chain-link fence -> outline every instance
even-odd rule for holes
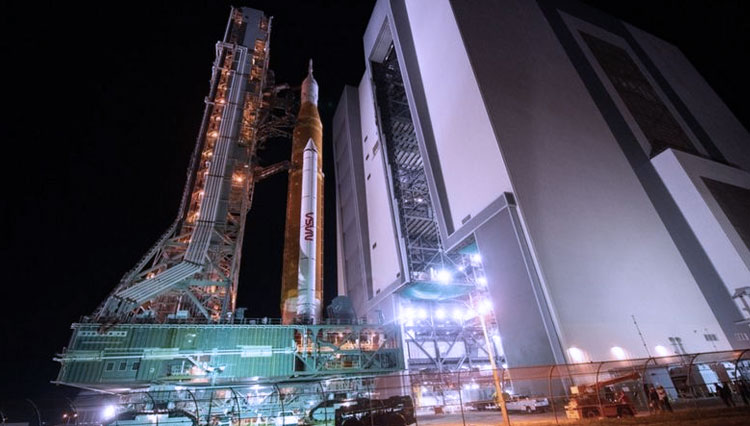
[[[370,378],[333,379],[281,384],[247,384],[220,387],[177,385],[152,386],[148,392],[126,392],[108,395],[83,392],[74,398],[55,398],[6,401],[0,405],[0,414],[6,423],[25,423],[31,426],[58,424],[92,425],[96,424],[189,426],[196,425],[234,426],[310,424],[346,426],[457,425],[502,424],[501,406],[505,404],[511,423],[559,424],[587,418],[644,416],[690,410],[707,411],[750,404],[750,350],[678,355],[639,359],[500,369],[467,368],[453,372],[427,370]]]

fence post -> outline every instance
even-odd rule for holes
[[[640,389],[643,395],[643,401],[645,401],[645,406],[649,411],[650,416],[652,411],[650,405],[649,389],[646,382],[647,372],[649,362],[653,361],[656,362],[653,357],[649,357],[644,364],[641,375],[641,384]],[[639,391],[639,396],[641,393]]]
[[[461,412],[462,422],[463,426],[466,426],[466,422],[465,417],[463,400],[462,395],[461,374],[461,370],[458,370],[457,380],[458,384],[458,390],[459,400]]]
[[[687,370],[686,375],[686,385],[690,391],[693,398],[693,404],[696,410],[700,408],[697,402],[697,398],[695,390],[691,383],[691,379],[692,367],[695,360],[700,354],[694,354],[690,360]]]
[[[26,400],[34,409],[37,417],[38,425],[38,426],[42,426],[41,416],[38,408],[36,404],[29,398],[26,399]]]
[[[274,388],[275,388],[278,395],[279,400],[281,408],[281,414],[285,411],[284,407],[284,403],[282,394],[278,384],[274,384]],[[276,420],[278,416],[278,412],[277,414],[274,418],[276,422]],[[283,422],[283,417],[282,419],[282,424]],[[273,414],[273,412],[270,413]]]
[[[556,407],[553,394],[552,393],[552,385],[551,381],[554,369],[558,366],[554,365],[551,365],[548,377],[548,400],[552,406],[553,413],[555,417],[555,424],[559,424],[558,420]]]
[[[237,407],[237,414],[238,424],[240,424],[241,418],[241,407],[239,401],[239,399],[237,393],[234,388],[230,387],[236,407]]]
[[[324,403],[327,401],[326,394],[325,389],[324,391],[323,385],[321,381],[319,381],[318,384],[320,389],[321,395],[321,401]],[[328,424],[328,417],[327,419],[328,411],[325,403],[324,405],[323,403],[324,413],[324,421],[327,426]]]
[[[605,362],[600,362],[597,368],[596,373],[595,383],[595,387],[597,394],[597,400],[599,413],[599,417],[603,417],[604,415],[603,405],[601,399],[601,394],[600,389],[599,378],[600,370],[604,363]]]
[[[198,424],[198,426],[200,425],[200,411],[198,402],[195,396],[191,390],[187,389],[186,388],[186,392],[190,395],[193,400],[196,407],[196,420]]]
[[[215,391],[212,387],[209,391],[209,401],[207,413],[207,425],[211,425],[212,421],[211,420],[211,414],[213,402],[214,392]]]
[[[739,364],[744,354],[750,352],[750,349],[745,349],[741,351],[739,355],[735,361],[735,376],[736,380],[738,375],[739,376],[739,380],[744,384],[746,382],[743,375],[741,373],[739,369]]]
[[[407,373],[406,376],[408,377],[409,395],[411,395],[414,407],[414,412],[415,426],[419,426],[419,422],[417,412],[417,408],[415,404],[414,403],[414,388],[413,383],[414,383],[413,379],[412,374]],[[419,403],[421,404],[421,397]],[[420,391],[421,393],[421,388]]]

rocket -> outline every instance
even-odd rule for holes
[[[283,324],[300,323],[315,323],[321,315],[323,265],[323,195],[324,175],[322,169],[322,125],[317,107],[318,95],[318,86],[312,74],[312,60],[310,60],[308,74],[301,86],[301,104],[293,134],[291,161],[288,186],[285,237],[283,260],[281,306]]]

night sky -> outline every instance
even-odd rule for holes
[[[82,315],[90,314],[174,219],[185,180],[185,173],[201,119],[216,43],[223,35],[231,3],[216,1],[164,4],[123,2],[93,7],[52,2],[26,2],[0,6],[2,25],[4,115],[2,121],[3,194],[0,239],[4,276],[0,306],[0,400],[57,395],[62,390],[47,383],[55,378],[59,366],[50,359],[68,342],[70,324]],[[328,302],[336,290],[334,179],[331,145],[331,119],[344,84],[358,84],[364,69],[362,37],[374,1],[253,1],[242,4],[262,10],[274,17],[271,39],[271,67],[276,73],[276,81],[298,85],[305,76],[308,57],[314,58],[316,78],[321,86],[320,110],[325,130],[326,216],[325,289]],[[747,2],[638,1],[618,4],[587,2],[679,46],[742,122],[750,128],[749,69],[745,62],[750,46],[747,26],[750,10]],[[249,316],[278,317],[286,187],[285,172],[258,184],[248,219],[240,281],[238,306],[247,306]],[[290,141],[279,141],[261,153],[266,165],[289,157]]]

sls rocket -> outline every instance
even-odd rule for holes
[[[321,317],[323,265],[323,193],[324,177],[322,169],[322,125],[317,108],[318,94],[318,86],[312,74],[312,60],[310,60],[308,75],[303,82],[301,90],[301,104],[294,130],[288,188],[284,253],[283,260],[281,306],[283,323],[314,323]]]

